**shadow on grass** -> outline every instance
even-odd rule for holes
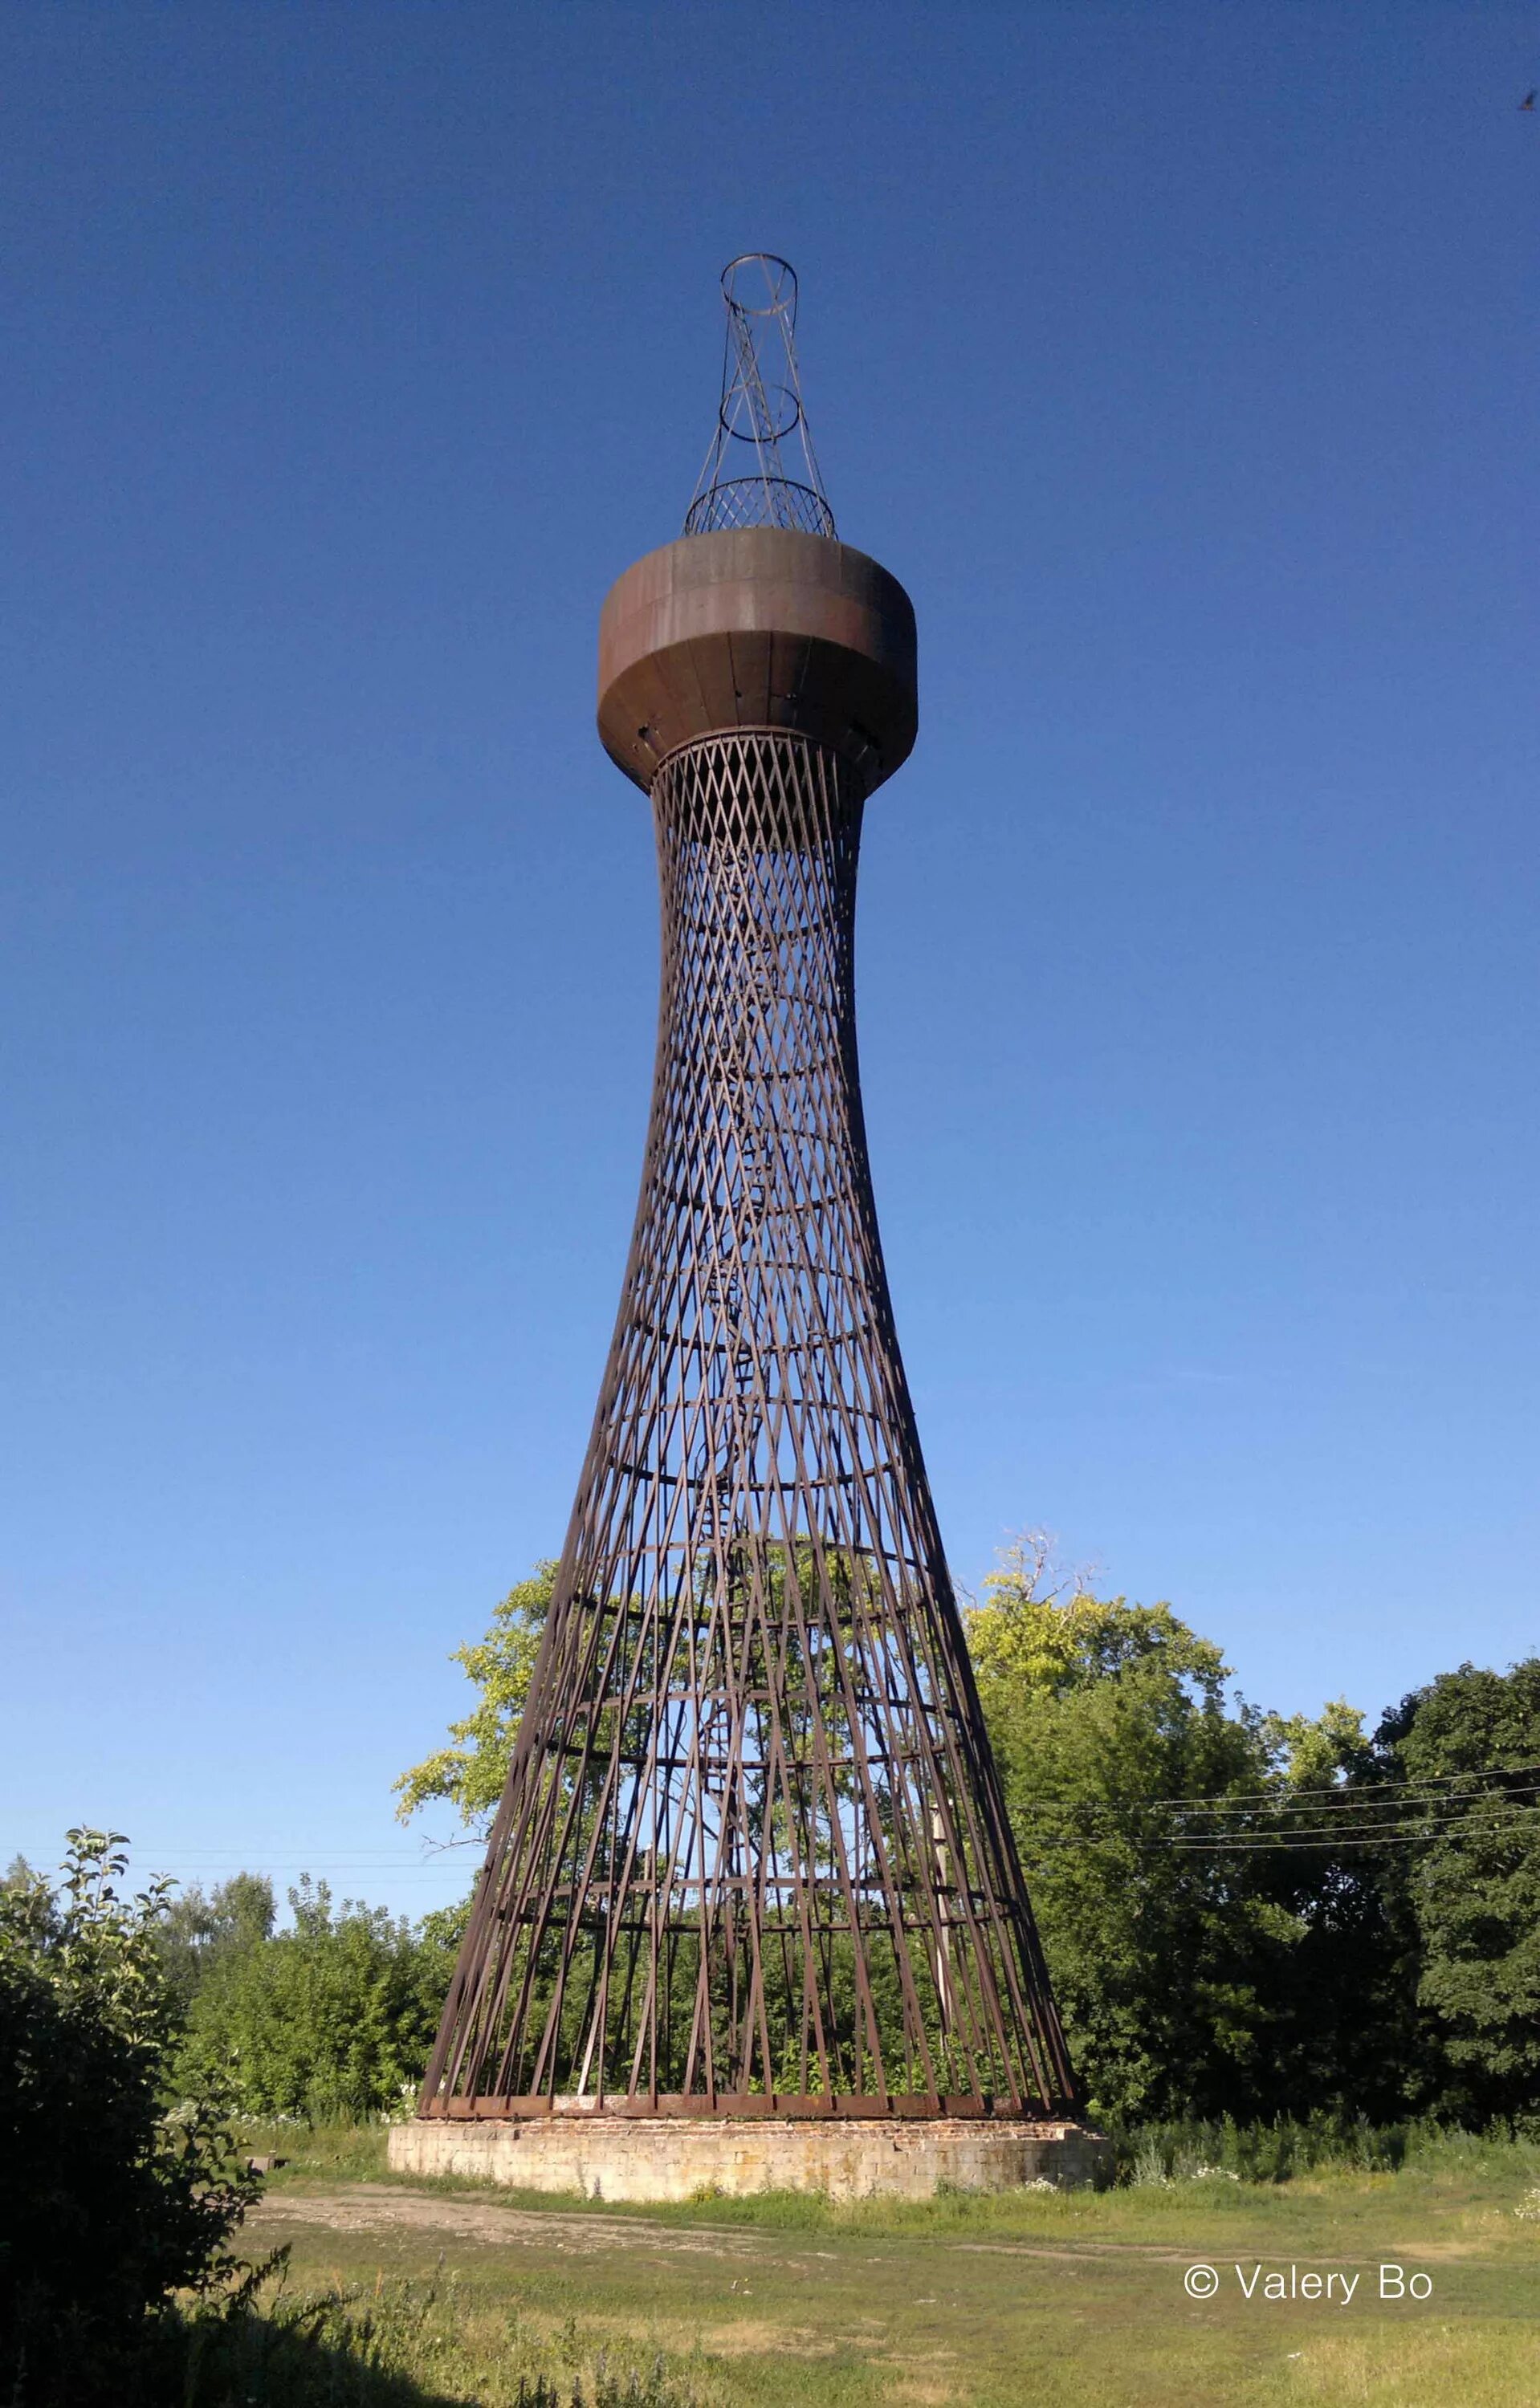
[[[296,2296],[288,2290],[282,2256],[256,2272],[245,2296],[229,2309],[192,2311],[161,2331],[146,2402],[183,2408],[479,2408],[491,2384],[505,2408],[696,2408],[692,2397],[670,2382],[660,2361],[648,2372],[611,2371],[602,2354],[580,2372],[552,2362],[550,2346],[504,2320],[496,2337],[473,2330],[454,2285],[381,2277],[373,2287],[334,2286],[323,2292]]]
[[[414,2376],[361,2356],[356,2346],[295,2323],[251,2315],[219,2327],[199,2323],[168,2339],[157,2375],[162,2388],[153,2395],[184,2408],[463,2408],[467,2394],[427,2387]],[[530,2391],[526,2408],[558,2408],[558,2393]]]
[[[371,2360],[351,2339],[340,2340],[302,2320],[252,2315],[163,2320],[136,2343],[82,2353],[56,2336],[22,2353],[21,2366],[0,2374],[7,2408],[464,2408],[468,2394],[425,2386],[411,2374]],[[537,2383],[517,2394],[522,2408],[569,2408],[564,2393]]]
[[[365,2356],[350,2342],[338,2344],[316,2331],[256,2317],[216,2333],[193,2329],[166,2357],[159,2372],[163,2385],[144,2397],[183,2408],[471,2408],[483,2395],[458,2386],[449,2391]],[[610,2378],[601,2372],[590,2377],[521,2376],[516,2390],[499,2393],[511,2408],[693,2408],[685,2394],[642,2377]]]

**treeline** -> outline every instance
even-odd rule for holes
[[[1019,1550],[965,1615],[981,1698],[1055,1985],[1092,2110],[1117,2133],[1122,2172],[1148,2181],[1207,2169],[1274,2180],[1318,2160],[1390,2166],[1436,2126],[1540,2132],[1540,1656],[1499,1672],[1461,1665],[1403,1698],[1371,1732],[1346,1704],[1288,1719],[1234,1701],[1221,1654],[1170,1612],[1053,1587],[1030,1548]],[[301,1881],[281,1929],[271,1882],[247,1872],[213,1891],[121,1893],[126,1853],[114,1835],[76,1832],[59,1881],[15,1863],[0,1886],[0,2393],[45,2408],[128,2408],[185,2395],[193,2360],[228,2333],[250,2286],[233,2243],[254,2186],[234,2117],[349,2118],[407,2109],[425,2065],[467,1910],[410,1922]],[[552,1584],[548,1565],[503,1601],[484,1640],[462,1652],[475,1702],[442,1747],[399,1783],[403,1816],[442,1799],[480,1828],[499,1794]]]
[[[1285,1718],[1228,1700],[1229,1666],[1168,1609],[1043,1592],[1041,1557],[1020,1549],[967,1619],[981,1695],[1056,1989],[1078,2068],[1101,2113],[1130,2124],[1186,2117],[1432,2116],[1473,2128],[1540,2115],[1540,1657],[1501,1673],[1461,1665],[1403,1699],[1373,1731],[1342,1701],[1314,1718]]]
[[[1072,2052],[1094,2112],[1113,2122],[1434,2117],[1475,2128],[1540,2115],[1540,1657],[1501,1673],[1461,1665],[1400,1701],[1370,1732],[1361,1713],[1339,1699],[1316,1717],[1285,1717],[1234,1700],[1223,1654],[1172,1612],[1054,1583],[1043,1544],[1017,1545],[964,1617],[986,1721]],[[483,1639],[457,1653],[476,1694],[447,1742],[398,1782],[403,1820],[434,1802],[453,1804],[469,1829],[482,1830],[500,1794],[554,1575],[547,1562],[502,1600]]]
[[[415,1924],[354,1900],[335,1904],[328,1885],[306,1877],[288,1892],[289,1922],[280,1930],[273,1885],[264,1877],[244,1873],[209,1893],[196,1886],[173,1899],[158,1929],[169,1980],[180,2011],[183,2035],[173,2071],[173,2085],[195,2097],[217,2086],[249,2115],[319,2120],[365,2117],[398,2106],[418,2088],[451,1974],[466,1909],[449,1909]]]
[[[1222,1654],[1170,1611],[1053,1586],[1041,1547],[1018,1547],[964,1615],[986,1721],[1072,2053],[1094,2114],[1112,2124],[1437,2119],[1473,2128],[1540,2117],[1540,1657],[1498,1673],[1462,1665],[1404,1698],[1374,1728],[1340,1700],[1316,1717],[1283,1717],[1235,1701]],[[246,2114],[323,2119],[400,2110],[422,2078],[467,1908],[411,1923],[302,1881],[281,1929],[272,1883],[245,1873],[209,1895],[194,1887],[171,1899],[156,1927],[182,2029],[175,2080],[191,2098],[219,2084]],[[446,1744],[398,1783],[403,1818],[439,1799],[479,1832],[499,1796],[550,1593],[550,1564],[505,1598],[484,1640],[460,1652],[476,1698]]]
[[[416,2095],[451,1974],[467,1906],[443,1911],[416,1923],[356,1900],[335,1902],[328,1884],[305,1877],[287,1892],[288,1920],[281,1929],[272,1881],[244,1871],[211,1890],[156,1883],[153,1913],[140,1917],[140,1955],[152,1948],[161,2017],[161,2079],[167,2103],[217,2098],[241,2114],[316,2122],[373,2116]],[[52,1889],[48,1878],[19,1857],[0,1881],[0,1937],[28,1911],[42,1929]]]

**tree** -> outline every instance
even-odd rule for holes
[[[1018,1541],[965,1619],[981,1697],[1070,2045],[1097,2111],[1127,2118],[1272,2112],[1302,2104],[1298,1963],[1317,1921],[1301,1858],[1289,1856],[1288,1883],[1245,1842],[1274,1835],[1299,1773],[1338,1775],[1362,1739],[1359,1716],[1340,1704],[1317,1722],[1282,1720],[1225,1700],[1230,1670],[1216,1646],[1197,1635],[1165,1605],[1097,1598],[1081,1584],[1052,1583],[1043,1541]],[[1318,1885],[1322,1864],[1312,1856],[1309,1880]]]
[[[557,1566],[550,1559],[540,1561],[530,1578],[513,1587],[495,1610],[491,1626],[482,1642],[453,1651],[451,1660],[460,1663],[479,1694],[471,1712],[450,1727],[451,1742],[402,1775],[394,1785],[399,1797],[398,1818],[405,1822],[431,1801],[453,1802],[468,1828],[482,1836],[499,1801],[551,1599]]]
[[[215,2091],[206,2087],[168,2116],[163,2097],[179,2029],[179,2009],[160,1940],[170,1890],[163,1882],[129,1900],[117,1888],[128,1862],[121,1835],[71,1830],[61,1888],[15,1866],[0,1889],[0,2393],[19,2402],[79,2404],[130,2396],[136,2350],[176,2290],[214,2288],[236,2270],[226,2243],[258,2186],[241,2168]]]
[[[1274,1964],[1271,1980],[1278,2105],[1299,2114],[1318,2109],[1387,2123],[1431,2100],[1424,2076],[1416,2002],[1417,1937],[1403,1898],[1404,1850],[1392,1839],[1379,1845],[1376,1834],[1397,1817],[1381,1756],[1363,1732],[1361,1715],[1337,1699],[1317,1718],[1266,1716],[1262,1727],[1276,1774],[1275,1794],[1231,1824],[1255,1844],[1245,1857],[1247,1881],[1255,1894],[1270,1899],[1290,1920],[1293,1941]]]
[[[367,2114],[392,2107],[422,2072],[452,1969],[453,1949],[448,1936],[420,1936],[408,1920],[348,1900],[334,1912],[329,1887],[306,1878],[288,1893],[294,1927],[274,1936],[257,1935],[220,1954],[209,1967],[193,2001],[182,2064],[190,2079],[223,2078],[248,2114],[296,2114],[313,2118]]]
[[[1317,1717],[1281,1717],[1226,1700],[1231,1673],[1220,1652],[1162,1604],[1147,1607],[1092,1596],[1087,1581],[1056,1580],[1044,1540],[1020,1541],[963,1618],[985,1715],[1073,2056],[1100,2112],[1131,2118],[1231,2113],[1242,2116],[1321,2108],[1390,2115],[1401,2112],[1415,2065],[1409,1928],[1380,1852],[1359,1848],[1348,1805],[1358,1785],[1386,1777],[1357,1711],[1338,1699]],[[452,1727],[451,1742],[396,1783],[403,1819],[432,1799],[450,1800],[479,1833],[500,1799],[550,1598],[554,1567],[547,1562],[501,1603],[484,1641],[456,1655],[480,1693],[475,1710]]]
[[[193,1885],[170,1899],[160,1927],[161,1942],[169,1976],[184,2009],[189,2008],[204,1977],[222,1956],[270,1936],[277,1917],[272,1883],[268,1877],[242,1871],[207,1894],[200,1885]]]
[[[1540,1761],[1540,1657],[1531,1657],[1502,1674],[1465,1664],[1408,1696],[1375,1733],[1390,1778],[1406,1783],[1406,1813],[1421,1822],[1423,1834],[1404,1855],[1404,1894],[1418,1942],[1417,1995],[1432,2053],[1430,2101],[1470,2124],[1540,2114],[1540,1807],[1533,1791]]]

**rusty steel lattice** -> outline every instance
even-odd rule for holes
[[[423,2114],[530,2115],[569,2105],[628,2114],[974,2114],[1072,2110],[1075,2091],[982,1722],[900,1357],[875,1218],[857,1077],[853,977],[854,909],[862,807],[882,770],[865,728],[839,748],[785,725],[712,731],[671,751],[651,780],[663,900],[662,1010],[644,1175],[615,1334],[525,1719],[424,2094]],[[781,533],[700,540],[841,549]]]

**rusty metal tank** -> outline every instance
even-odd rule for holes
[[[900,767],[914,747],[917,724],[915,620],[908,595],[895,578],[867,554],[825,536],[763,525],[684,537],[639,559],[610,589],[600,617],[598,729],[614,762],[645,791],[669,754],[709,735],[753,729],[791,731],[838,751],[859,768],[869,793]]]

